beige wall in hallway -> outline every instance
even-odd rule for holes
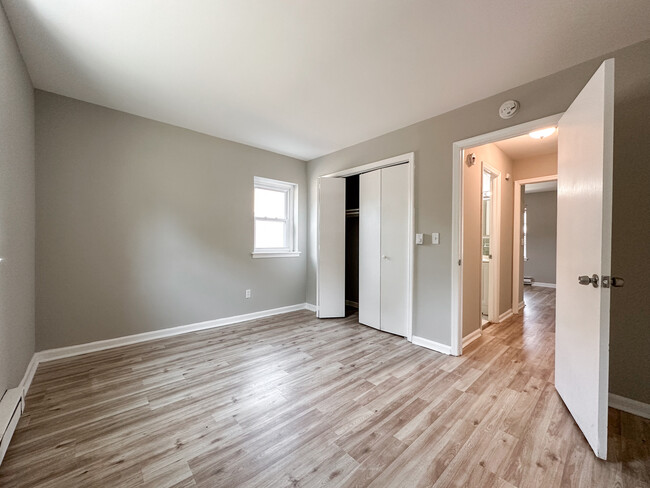
[[[516,159],[513,163],[513,180],[519,180],[551,175],[557,175],[557,153],[535,156],[528,158]]]

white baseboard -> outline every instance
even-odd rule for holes
[[[645,403],[611,393],[609,395],[609,406],[616,409],[635,415],[648,419],[650,419],[650,404]]]
[[[535,282],[533,282],[532,285],[534,287],[541,287],[552,288],[556,288],[556,284],[554,283]]]
[[[474,331],[463,337],[462,342],[462,347],[464,348],[475,340],[481,337],[482,333],[481,329],[478,329]]]
[[[39,362],[54,360],[113,348],[182,334],[225,326],[284,313],[306,309],[308,305],[304,303],[235,316],[175,327],[121,337],[42,351],[37,353]]]
[[[38,353],[34,353],[28,365],[24,376],[22,380],[20,385],[21,389],[22,405],[23,411],[25,404],[25,398],[30,387],[38,366],[39,360]]]
[[[305,309],[313,312],[317,312],[318,310],[317,306],[313,304],[309,303],[305,303]]]
[[[518,312],[520,311],[526,306],[524,301],[522,300],[518,305]]]
[[[499,322],[505,321],[506,320],[513,316],[513,312],[512,309],[509,309],[509,310],[505,312],[499,316]]]
[[[416,336],[412,336],[412,343],[416,345],[430,349],[444,354],[451,355],[451,348],[450,346],[433,341],[420,337]]]

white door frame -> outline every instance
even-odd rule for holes
[[[409,164],[409,190],[408,194],[409,204],[408,231],[408,237],[410,244],[408,247],[408,278],[407,301],[407,340],[412,343],[413,331],[413,300],[414,278],[414,254],[415,240],[413,234],[415,226],[415,198],[414,183],[415,161],[414,152],[404,154],[367,164],[357,166],[333,173],[320,176],[320,178],[339,177],[345,177],[352,176],[387,167],[402,164]],[[317,274],[317,284],[318,282],[318,272]]]
[[[462,140],[453,143],[452,213],[452,242],[451,265],[451,355],[462,355],[462,277],[463,265],[462,244],[463,240],[462,229],[463,207],[462,202],[463,166],[463,154],[464,150],[490,143],[526,134],[534,130],[557,124],[562,114],[560,113],[532,121]]]
[[[514,181],[514,207],[513,236],[513,262],[512,289],[513,293],[512,298],[512,310],[514,314],[518,314],[523,307],[523,302],[519,302],[519,294],[520,288],[523,284],[520,279],[521,251],[522,247],[521,236],[521,207],[522,203],[521,198],[521,190],[523,185],[534,183],[553,181],[557,181],[557,174],[518,180]]]
[[[500,245],[501,213],[501,172],[494,167],[487,163],[482,162],[482,176],[484,171],[492,174],[491,183],[492,198],[491,203],[490,238],[490,246],[492,253],[492,257],[489,264],[490,273],[489,282],[488,320],[493,323],[499,323],[500,273],[500,254],[501,250]],[[482,331],[482,319],[479,323]]]

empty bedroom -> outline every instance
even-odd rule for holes
[[[650,7],[647,0],[589,0],[534,2],[381,1],[175,0],[0,0],[0,487],[476,487],[650,487],[650,191]]]

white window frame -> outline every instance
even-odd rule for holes
[[[298,195],[298,184],[273,179],[254,176],[253,196],[255,189],[262,189],[282,192],[286,193],[286,219],[278,219],[255,216],[253,208],[254,234],[257,221],[276,221],[285,222],[285,240],[286,246],[282,248],[255,248],[255,234],[253,241],[253,251],[251,254],[253,258],[290,257],[296,257],[300,255],[297,247],[298,239],[297,230],[298,232],[298,207],[297,203]]]

